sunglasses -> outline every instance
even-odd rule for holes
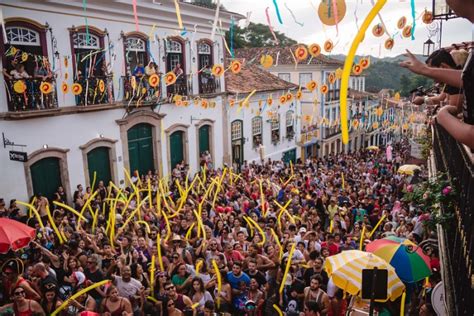
[[[20,296],[25,295],[25,291],[17,291],[15,292],[14,293],[15,296]]]
[[[171,290],[175,288],[174,286],[171,286],[164,289],[167,291]]]

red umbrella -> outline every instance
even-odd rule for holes
[[[11,249],[15,251],[22,248],[27,246],[35,237],[35,229],[28,226],[20,222],[13,220],[5,218],[0,218],[0,253],[7,253]]]

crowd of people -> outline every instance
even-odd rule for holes
[[[324,269],[326,258],[347,250],[358,249],[362,231],[370,232],[384,214],[386,218],[370,239],[365,233],[365,242],[391,235],[407,238],[418,244],[434,234],[424,224],[427,212],[403,201],[404,190],[409,183],[420,181],[421,174],[411,177],[397,173],[398,166],[407,158],[408,144],[403,142],[394,144],[390,158],[384,151],[361,151],[351,154],[309,159],[291,164],[270,160],[243,164],[241,173],[205,167],[193,178],[185,168],[175,170],[166,183],[151,172],[141,176],[132,176],[128,188],[106,187],[101,181],[94,190],[78,185],[73,197],[73,208],[79,212],[92,194],[91,206],[82,214],[87,220],[79,220],[77,215],[56,203],[49,204],[53,218],[65,241],[61,244],[47,219],[48,198],[38,197],[34,202],[42,217],[46,229],[41,229],[37,220],[11,202],[8,209],[1,200],[0,216],[16,219],[36,228],[36,238],[28,247],[2,257],[2,272],[0,298],[0,312],[18,315],[49,314],[74,294],[94,283],[107,279],[111,282],[81,295],[67,304],[60,314],[75,315],[87,311],[108,315],[213,315],[218,312],[236,315],[278,315],[275,305],[286,315],[343,315],[353,304],[351,297],[335,286]],[[407,305],[417,315],[435,315],[422,283],[408,285]],[[433,271],[431,287],[439,281],[437,247],[432,245],[429,251]],[[400,307],[400,300],[377,305],[380,313],[396,315]],[[287,278],[283,280],[290,250],[295,245]],[[61,188],[56,195],[55,202],[69,201]],[[188,188],[189,192],[182,204],[180,198]],[[115,206],[114,225],[109,214]],[[282,282],[286,283],[283,292],[278,291]],[[261,231],[249,223],[251,218]],[[116,232],[111,234],[111,224],[115,226]],[[208,196],[205,190],[214,185]],[[215,184],[221,178],[221,189]]]

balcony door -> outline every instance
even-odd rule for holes
[[[3,32],[0,36],[0,52],[2,52],[2,59],[3,67],[9,76],[4,75],[8,98],[8,107],[9,111],[21,111],[39,109],[53,106],[49,97],[42,99],[39,88],[44,77],[52,77],[51,68],[47,56],[46,26],[41,25],[34,21],[28,22],[23,20],[21,21],[10,21],[5,23],[5,30],[7,41],[3,39]],[[15,84],[20,78],[23,83],[24,92],[14,88]]]
[[[98,147],[87,153],[89,178],[92,184],[94,177],[94,172],[96,175],[96,180],[95,184],[98,185],[99,181],[103,181],[106,187],[111,180],[111,172],[109,151],[109,147]]]
[[[170,144],[170,153],[171,167],[173,170],[177,164],[181,163],[184,159],[184,132],[182,131],[177,131],[173,133],[172,133],[169,138]]]
[[[200,70],[199,75],[199,87],[200,93],[214,93],[216,89],[215,79],[211,72],[212,67],[214,63],[213,61],[212,46],[210,43],[203,41],[197,43],[198,59],[198,69]]]
[[[168,95],[174,94],[183,95],[187,95],[187,85],[185,65],[184,52],[184,44],[181,40],[175,39],[167,39],[166,42],[166,66],[167,72],[174,71],[177,77],[175,84],[167,86]]]

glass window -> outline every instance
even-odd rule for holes
[[[36,46],[40,46],[40,38],[39,33],[35,31],[28,28],[22,27],[18,27],[7,27],[6,30],[7,37],[9,44],[16,45]]]
[[[306,84],[312,80],[312,73],[300,73],[299,76],[299,85],[302,87],[306,87]]]
[[[125,59],[126,57],[127,73],[129,75],[144,75],[137,72],[141,69],[137,66],[145,67],[148,62],[148,55],[146,47],[148,43],[143,39],[136,37],[129,37],[124,41],[126,53]]]
[[[252,130],[253,142],[253,146],[256,147],[262,144],[262,133],[263,121],[261,116],[257,116],[252,119]]]
[[[231,139],[232,141],[241,139],[242,137],[242,122],[240,121],[233,121],[231,125]]]
[[[293,116],[294,112],[290,110],[291,111],[287,111],[286,116],[286,126],[288,126],[286,127],[293,126],[294,121],[294,117]]]
[[[271,121],[271,129],[272,143],[276,144],[277,143],[280,141],[280,118],[279,114],[278,114],[274,116],[274,117]]]
[[[278,73],[278,76],[279,78],[288,82],[290,82],[290,73]]]
[[[206,54],[210,55],[211,53],[211,46],[208,44],[204,42],[200,42],[199,44],[198,42],[198,54]]]
[[[146,44],[144,40],[140,38],[134,37],[130,37],[126,39],[126,49],[127,51],[136,52],[145,52],[146,50]]]
[[[294,112],[290,110],[286,112],[286,135],[288,139],[293,139],[295,133],[294,132]]]
[[[180,42],[172,40],[168,40],[170,41],[167,41],[167,53],[182,53],[182,46]]]

